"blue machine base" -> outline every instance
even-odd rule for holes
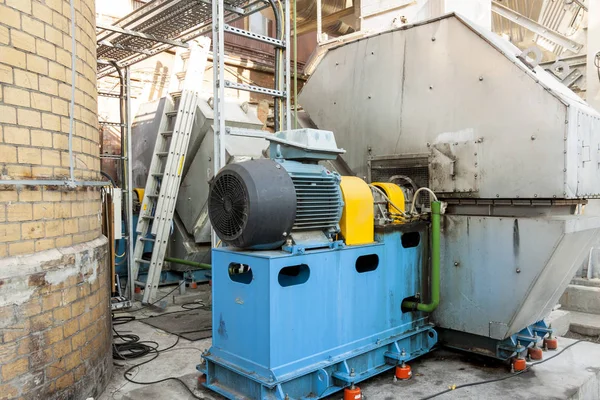
[[[321,398],[429,352],[437,342],[438,335],[429,322],[427,314],[419,311],[402,311],[402,302],[421,292],[426,280],[423,273],[428,257],[427,225],[420,223],[411,223],[376,231],[376,242],[370,244],[306,250],[295,254],[284,251],[243,251],[231,248],[213,248],[213,335],[212,348],[203,356],[204,362],[197,368],[206,374],[206,387],[231,399],[289,400]],[[408,233],[411,240],[401,240]]]
[[[533,346],[552,332],[552,329],[548,327],[545,321],[541,320],[523,329],[516,334],[511,335],[511,336],[498,344],[497,351],[497,358],[504,360],[517,356],[517,353],[526,352],[528,348]]]
[[[206,375],[206,387],[230,399],[246,398],[250,399],[273,400],[318,399],[329,395],[395,367],[403,361],[409,361],[430,352],[437,341],[437,333],[429,324],[407,333],[357,349],[348,354],[318,365],[314,369],[298,371],[297,376],[286,380],[265,382],[252,373],[243,370],[207,352],[203,356],[205,362],[196,368]]]

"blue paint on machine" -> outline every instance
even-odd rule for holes
[[[197,368],[206,374],[206,387],[231,399],[292,399],[321,398],[394,367],[403,361],[411,360],[430,351],[438,339],[426,313],[414,311],[402,312],[401,303],[424,288],[423,265],[427,265],[428,255],[427,224],[410,223],[377,231],[375,244],[318,249],[294,254],[282,250],[260,251],[244,251],[226,247],[213,249],[213,345]],[[402,246],[402,234],[421,235],[418,246],[406,248]]]

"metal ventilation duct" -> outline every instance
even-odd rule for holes
[[[349,42],[329,50],[303,88],[298,100],[318,128],[334,131],[339,145],[348,150],[342,159],[360,177],[383,179],[401,171],[429,186],[450,205],[442,221],[441,302],[433,317],[438,326],[450,330],[454,346],[489,346],[490,353],[495,353],[496,340],[504,340],[548,314],[583,261],[600,236],[600,217],[581,213],[585,203],[600,196],[600,114],[540,67],[533,67],[519,58],[521,51],[501,38],[453,14]]]

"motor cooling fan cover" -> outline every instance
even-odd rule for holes
[[[212,226],[218,236],[223,242],[239,248],[270,249],[280,247],[290,233],[296,217],[296,195],[293,181],[285,169],[278,163],[272,160],[252,160],[228,165],[223,168],[212,181],[209,196],[208,211]]]

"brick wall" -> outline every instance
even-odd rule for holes
[[[22,256],[0,259],[0,399],[85,399],[91,396],[96,397],[101,393],[110,378],[112,367],[109,294],[110,284],[107,261],[107,240],[103,237],[84,244],[41,252],[33,256]]]
[[[66,0],[0,0],[0,155],[0,179],[65,179],[69,177],[68,137],[70,126],[72,40],[71,36],[70,3]],[[0,187],[0,257],[17,255],[85,242],[99,236],[101,228],[99,223],[100,201],[99,191],[91,189],[67,191],[47,187],[25,188],[18,191],[12,186]],[[76,69],[73,147],[76,179],[100,180],[99,135],[97,128],[97,113],[95,41],[95,17],[94,0],[76,0]]]
[[[0,185],[0,399],[83,399],[101,394],[112,372],[110,305],[110,277],[106,239],[101,234],[101,200],[99,189],[87,187],[69,189],[65,186],[30,186]],[[69,0],[0,0],[0,180],[33,179],[66,180],[69,176],[69,156],[70,104],[72,97],[71,66],[71,10]],[[97,119],[94,0],[74,0],[76,8],[76,63],[74,127],[72,144],[76,179],[100,180],[99,139]]]

